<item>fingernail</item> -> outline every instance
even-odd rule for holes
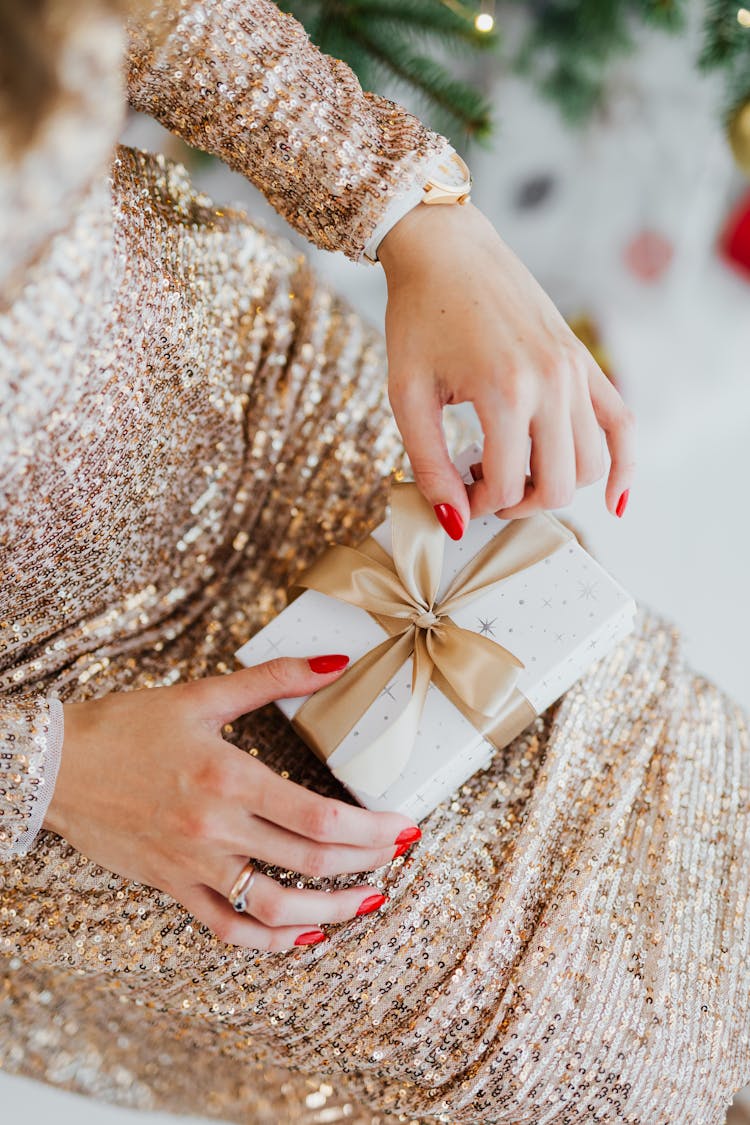
[[[422,835],[421,830],[417,827],[408,827],[399,834],[394,842],[397,845],[407,844],[408,845],[413,843],[420,839]]]
[[[472,477],[475,482],[483,479],[482,463],[477,463],[470,466],[470,470]]]
[[[446,504],[439,504],[434,506],[434,510],[439,521],[446,532],[453,540],[457,540],[461,539],[464,529],[463,521],[458,511],[450,505]]]
[[[616,507],[616,514],[618,518],[622,517],[626,509],[629,497],[629,489],[627,489],[621,494]]]
[[[343,669],[349,662],[349,657],[342,654],[333,654],[314,657],[308,660],[311,670],[319,674],[331,673]]]
[[[360,906],[356,912],[357,916],[368,914],[380,908],[388,901],[385,895],[379,894],[374,894],[364,899]]]
[[[294,943],[295,945],[300,946],[310,945],[318,943],[326,939],[326,935],[323,931],[316,929],[302,934],[298,936]]]

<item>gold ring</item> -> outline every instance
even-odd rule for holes
[[[233,885],[227,897],[230,904],[236,912],[244,912],[246,908],[246,899],[255,879],[257,873],[254,864],[249,860],[243,867],[237,879]]]

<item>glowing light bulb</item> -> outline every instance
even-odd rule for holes
[[[485,33],[490,32],[494,26],[494,19],[492,15],[486,12],[480,12],[475,18],[475,28],[479,31]]]
[[[737,11],[737,19],[741,26],[745,28],[750,28],[750,9],[742,7]]]

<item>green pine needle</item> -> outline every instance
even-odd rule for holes
[[[438,0],[351,0],[349,6],[352,15],[360,23],[364,20],[383,21],[391,24],[394,30],[413,35],[425,32],[435,37],[451,47],[464,45],[477,50],[486,50],[496,48],[500,41],[496,31],[485,33],[478,31],[468,13],[462,15]],[[468,10],[473,17],[474,11]]]
[[[468,136],[479,140],[486,138],[491,129],[490,108],[485,98],[476,89],[452,76],[443,65],[432,59],[415,54],[408,45],[393,40],[376,27],[353,19],[350,25],[352,37],[370,52],[378,65],[396,84],[413,89],[439,118],[452,124],[453,132],[457,128]]]
[[[736,0],[707,0],[704,27],[704,45],[698,64],[706,71],[723,70],[725,75],[725,118],[728,122],[740,106],[750,100],[750,28],[743,26],[738,19],[738,5]]]
[[[347,63],[354,71],[365,90],[394,86],[411,90],[424,107],[424,120],[440,132],[485,143],[492,131],[491,110],[486,98],[476,87],[456,76],[447,64],[440,63],[432,56],[436,54],[449,58],[496,50],[500,42],[498,34],[478,32],[473,23],[477,9],[457,0],[450,7],[441,0],[289,0],[281,5],[303,22],[312,38],[323,51]]]
[[[475,84],[462,80],[453,70],[452,59],[497,53],[499,66],[513,67],[528,76],[546,96],[558,104],[565,117],[575,123],[586,119],[602,100],[611,63],[634,49],[638,27],[647,26],[675,35],[684,29],[689,0],[497,0],[497,25],[512,10],[521,10],[528,26],[524,40],[514,56],[506,49],[498,29],[488,33],[477,32],[474,22],[480,0],[281,0],[281,5],[302,21],[314,42],[327,53],[350,64],[364,89],[388,91],[391,86],[410,90],[424,108],[424,120],[440,132],[486,143],[493,130],[490,104]],[[721,71],[725,77],[727,117],[750,98],[750,28],[743,27],[737,17],[740,0],[705,0],[704,43],[697,63],[700,69]]]

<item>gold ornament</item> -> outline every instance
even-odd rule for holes
[[[618,380],[613,372],[611,358],[603,343],[602,336],[598,325],[592,317],[584,313],[575,317],[568,319],[568,325],[574,333],[589,351],[603,372],[616,388],[619,388]]]
[[[730,122],[728,132],[730,142],[735,159],[740,168],[750,176],[750,98],[736,111]]]

